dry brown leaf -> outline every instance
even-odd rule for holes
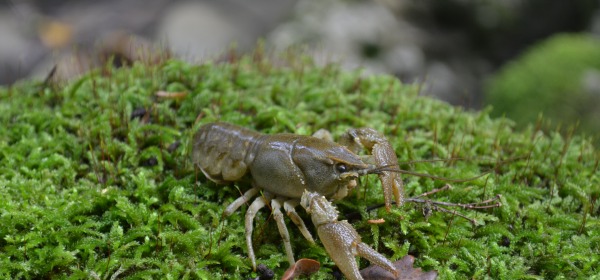
[[[318,261],[310,259],[300,259],[285,272],[281,279],[284,280],[289,280],[293,279],[298,276],[304,275],[307,276],[312,274],[316,272],[320,269],[320,264]]]
[[[419,268],[413,268],[414,260],[414,256],[408,255],[399,260],[393,263],[395,268],[400,272],[400,276],[396,277],[390,272],[376,265],[372,265],[360,271],[361,274],[365,280],[433,280],[437,278],[437,271],[432,271],[424,272]]]

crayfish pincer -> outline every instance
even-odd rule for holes
[[[399,274],[389,260],[365,244],[360,241],[360,237],[348,222],[337,220],[338,213],[335,208],[328,200],[338,200],[344,198],[350,189],[356,187],[358,177],[369,174],[378,174],[382,184],[386,208],[390,208],[393,198],[397,205],[403,204],[403,186],[399,175],[392,169],[398,165],[395,152],[386,139],[378,132],[369,128],[350,129],[341,139],[341,143],[333,142],[329,133],[321,131],[312,136],[289,134],[266,135],[241,127],[226,123],[209,123],[199,128],[193,139],[193,163],[211,180],[218,183],[234,182],[250,176],[253,187],[229,205],[224,211],[225,216],[229,215],[262,191],[262,195],[258,196],[249,206],[245,216],[246,237],[248,252],[253,268],[257,268],[252,242],[253,221],[257,212],[266,205],[270,204],[276,224],[284,242],[287,259],[291,265],[295,263],[288,232],[284,222],[281,206],[298,227],[303,235],[309,242],[314,243],[312,236],[294,208],[302,201],[302,206],[307,210],[329,255],[348,278],[361,279],[355,257],[357,255],[362,256],[395,274]],[[370,149],[371,156],[360,156],[356,154],[362,148]]]
[[[362,279],[355,257],[357,255],[365,258],[377,265],[391,272],[397,277],[399,273],[395,268],[392,262],[382,255],[361,241],[360,237],[354,228],[346,220],[338,221],[338,213],[335,207],[324,197],[317,193],[305,191],[301,199],[301,204],[311,216],[311,219],[317,230],[318,235],[326,250],[342,272],[349,279]]]

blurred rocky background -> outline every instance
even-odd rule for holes
[[[60,59],[74,59],[82,69],[97,62],[86,55],[109,44],[111,51],[120,47],[126,34],[135,35],[135,44],[146,46],[151,42],[170,50],[169,55],[196,63],[218,58],[233,46],[240,52],[251,51],[261,37],[268,50],[276,51],[299,46],[319,63],[338,62],[345,68],[362,68],[365,74],[386,73],[396,75],[402,82],[423,84],[422,94],[436,97],[456,105],[478,109],[491,104],[496,116],[506,115],[522,125],[536,121],[541,114],[555,126],[579,124],[579,129],[598,138],[600,125],[600,0],[444,0],[381,0],[377,1],[341,0],[212,0],[197,1],[175,0],[107,0],[103,1],[75,0],[3,0],[0,4],[0,84],[9,85],[20,79],[31,77],[44,79]]]

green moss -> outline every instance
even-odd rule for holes
[[[451,215],[436,212],[427,219],[423,216],[421,206],[409,205],[388,212],[382,209],[366,213],[363,207],[383,201],[376,177],[362,180],[361,189],[337,205],[342,213],[360,212],[362,218],[354,224],[365,241],[395,260],[407,253],[417,256],[416,266],[439,271],[442,279],[488,278],[492,279],[587,278],[599,274],[600,246],[598,154],[587,140],[572,136],[566,139],[553,132],[532,131],[514,132],[512,121],[490,118],[487,112],[466,112],[438,101],[419,97],[417,85],[404,85],[389,76],[362,77],[359,72],[343,72],[335,67],[318,68],[301,59],[277,58],[288,67],[276,67],[254,55],[229,64],[190,65],[176,60],[153,68],[135,64],[131,69],[113,70],[107,77],[95,72],[65,86],[53,88],[31,81],[0,90],[0,229],[0,278],[25,279],[109,279],[113,277],[132,279],[243,279],[253,276],[246,254],[243,221],[245,208],[222,220],[223,208],[248,188],[248,184],[216,185],[194,170],[189,158],[191,136],[200,124],[219,120],[240,124],[266,133],[287,132],[310,134],[323,127],[338,135],[350,127],[371,126],[388,136],[401,161],[436,158],[463,157],[463,161],[401,164],[412,171],[453,178],[473,177],[491,169],[494,173],[470,182],[453,184],[453,190],[434,195],[439,200],[466,203],[481,201],[502,193],[502,208],[463,212],[478,221],[478,227]],[[281,274],[287,266],[276,227],[267,209],[258,214],[253,238],[258,260]],[[289,225],[296,257],[319,259],[323,266],[316,278],[329,278],[334,265],[321,246],[309,246],[293,225]],[[407,195],[416,195],[446,184],[440,180],[405,176]],[[188,92],[184,99],[167,99],[154,96],[160,90]],[[387,222],[376,227],[365,220],[383,217]]]
[[[596,139],[600,139],[600,124],[599,120],[600,92],[598,82],[600,75],[600,41],[591,35],[577,34],[562,34],[551,37],[534,46],[521,56],[501,69],[488,85],[486,92],[487,103],[494,107],[493,114],[497,116],[506,115],[519,123],[522,127],[535,122],[541,113],[548,120],[555,124],[579,125],[580,131],[593,135]],[[596,144],[600,144],[600,140],[596,140]]]

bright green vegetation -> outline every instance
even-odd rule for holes
[[[600,90],[600,40],[594,36],[581,34],[560,34],[545,40],[531,48],[519,58],[505,66],[490,82],[487,89],[487,102],[494,107],[493,115],[499,116],[504,115],[514,120],[523,127],[527,124],[536,122],[540,114],[553,123],[567,125],[578,124],[579,130],[593,136],[598,148],[600,144]]]
[[[382,195],[376,175],[361,180],[361,188],[337,205],[342,215],[359,211],[362,217],[353,223],[366,242],[394,261],[408,253],[416,256],[416,266],[438,270],[442,279],[587,279],[600,274],[600,194],[599,155],[588,141],[572,134],[565,139],[555,132],[545,133],[531,129],[516,133],[510,120],[489,118],[488,112],[467,112],[438,101],[418,96],[418,85],[404,85],[389,76],[362,77],[359,72],[343,72],[335,67],[318,68],[301,59],[279,58],[275,62],[286,66],[275,67],[258,53],[231,63],[192,65],[174,60],[160,66],[94,72],[65,86],[49,87],[30,81],[0,91],[0,279],[246,279],[257,275],[249,268],[242,222],[246,207],[222,220],[222,210],[250,186],[243,183],[226,186],[214,184],[195,171],[190,160],[190,139],[199,125],[219,120],[235,123],[267,133],[286,132],[309,134],[323,127],[338,135],[350,127],[371,126],[389,137],[401,161],[457,157],[465,160],[400,164],[403,169],[455,179],[473,177],[490,170],[490,175],[465,183],[452,183],[454,189],[433,195],[436,200],[467,203],[489,199],[501,193],[502,208],[460,211],[479,222],[477,226],[450,214],[435,212],[426,220],[420,205],[409,204],[391,211],[380,209],[367,213],[364,207],[382,202]],[[257,215],[254,238],[258,261],[275,270],[279,277],[288,266],[275,224],[266,208]],[[334,265],[320,245],[310,247],[293,224],[288,222],[296,257],[318,259],[323,267],[314,279],[330,278]],[[442,186],[448,182],[404,175],[408,197]],[[155,97],[158,91],[189,93],[182,99]],[[367,224],[368,219],[386,218],[382,225]]]

